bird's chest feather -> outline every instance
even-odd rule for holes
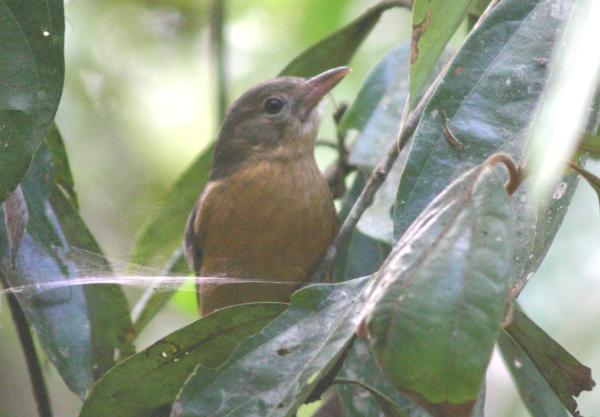
[[[258,162],[224,179],[211,184],[203,199],[199,228],[203,248],[202,275],[214,275],[292,281],[303,280],[324,252],[333,238],[336,228],[336,216],[329,189],[312,158],[304,160],[281,162]]]

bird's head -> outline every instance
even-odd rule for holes
[[[292,77],[281,77],[266,81],[250,89],[234,102],[228,111],[220,133],[215,152],[215,172],[226,171],[248,160],[288,159],[313,153],[314,141],[318,130],[320,117],[317,108],[320,100],[351,70],[347,67],[338,67],[324,72],[314,77],[307,79]]]

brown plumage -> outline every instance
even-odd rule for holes
[[[277,78],[258,85],[241,96],[231,107],[226,117],[217,142],[210,179],[189,218],[185,234],[186,254],[198,276],[239,278],[300,283],[308,279],[312,270],[331,242],[337,229],[337,221],[330,190],[314,160],[314,143],[319,124],[319,114],[315,109],[321,98],[345,76],[350,69],[344,67],[330,70],[308,80],[290,77]],[[199,289],[199,303],[202,315],[226,306],[256,301],[286,301],[298,285],[264,284],[242,284],[201,285]]]

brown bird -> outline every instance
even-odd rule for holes
[[[197,289],[201,315],[231,305],[259,301],[288,301],[291,294],[301,282],[306,281],[333,239],[337,229],[337,220],[331,193],[327,183],[316,164],[314,156],[314,145],[320,121],[317,106],[321,100],[350,70],[346,66],[329,70],[309,79],[282,77],[261,83],[243,94],[230,108],[225,118],[216,144],[212,169],[209,180],[189,217],[185,232],[185,246],[188,259],[197,276],[238,278],[293,283],[289,285],[261,283],[227,284],[203,284]]]

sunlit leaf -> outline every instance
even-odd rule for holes
[[[216,370],[199,366],[183,388],[173,408],[172,417],[210,416],[271,417],[282,416],[291,417],[333,366],[353,336],[356,325],[355,320],[362,304],[360,300],[361,289],[367,281],[363,278],[338,284],[314,285],[296,292],[292,297],[291,307],[265,328],[262,332],[243,343],[226,363]]]
[[[412,24],[412,44],[410,60],[410,93],[409,106],[412,110],[416,104],[419,94],[427,82],[436,63],[440,57],[447,43],[466,16],[474,0],[455,0],[451,2],[443,0],[415,0],[413,5]]]
[[[268,303],[240,305],[220,310],[178,330],[159,340],[146,349],[120,363],[95,384],[84,404],[80,417],[136,417],[173,402],[182,385],[198,364],[210,368],[218,367],[231,353],[238,343],[259,331],[286,308],[286,304]]]
[[[350,23],[306,50],[294,59],[281,71],[280,76],[287,76],[310,77],[331,68],[348,64],[351,58],[378,21],[382,13],[391,8],[406,5],[406,1],[396,0],[384,0],[369,9],[362,15]]]
[[[35,153],[43,141],[56,113],[62,91],[64,74],[64,60],[63,55],[64,33],[63,0],[5,0],[0,3],[0,31],[2,38],[0,53],[0,164],[2,170],[0,177],[0,203],[23,180]]]
[[[161,209],[145,228],[137,240],[133,250],[132,262],[140,265],[157,264],[163,265],[179,245],[183,245],[183,234],[186,221],[188,216],[208,179],[212,162],[212,157],[214,145],[211,145],[201,153],[179,178],[162,202]]]
[[[421,214],[397,243],[376,276],[376,284],[368,300],[364,314],[370,342],[377,360],[388,379],[401,391],[410,395],[435,416],[469,417],[479,396],[486,368],[505,312],[511,266],[513,219],[511,203],[497,169],[484,165],[464,174],[441,193]]]
[[[559,399],[555,394],[526,354],[505,334],[500,334],[498,340],[498,345],[506,364],[512,375],[521,398],[532,416],[541,417],[567,417],[566,410]]]
[[[519,308],[515,307],[511,322],[505,329],[512,340],[531,360],[537,369],[566,408],[575,417],[579,416],[577,409],[577,402],[573,399],[585,390],[590,391],[596,384],[591,377],[591,369],[582,364],[526,316]]]
[[[491,154],[500,150],[511,155],[519,164],[524,161],[525,143],[527,131],[548,76],[547,62],[570,10],[572,1],[544,0],[505,0],[498,3],[487,17],[468,38],[428,105],[413,138],[398,191],[394,213],[395,236],[399,237],[432,199],[452,181],[466,171],[485,160]],[[515,254],[512,277],[523,285],[527,278],[536,270],[547,251],[565,214],[576,185],[575,175],[566,175],[555,197],[550,203],[539,206],[523,185],[515,196],[517,222]],[[447,125],[464,146],[459,148],[452,145],[444,133],[444,112],[447,116]]]

